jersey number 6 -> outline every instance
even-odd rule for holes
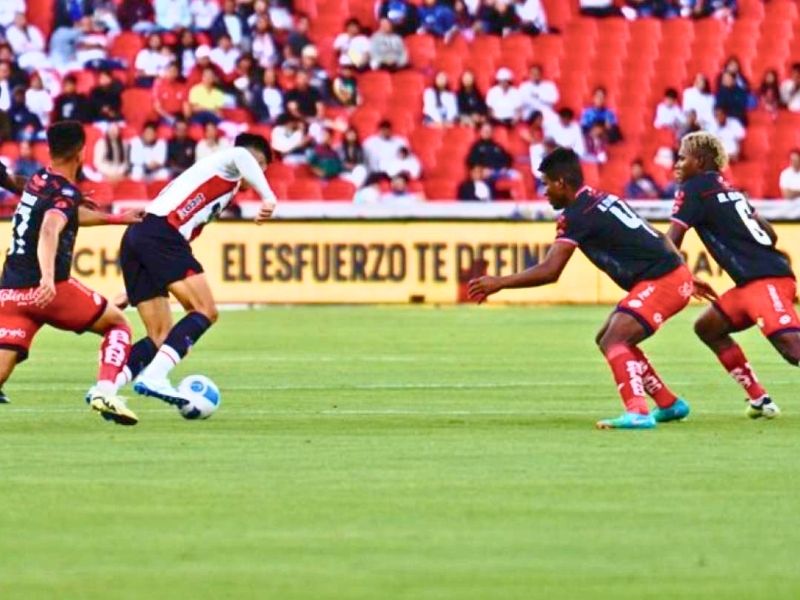
[[[754,217],[754,211],[747,201],[746,197],[741,192],[722,192],[717,194],[717,200],[721,203],[733,202],[736,210],[745,225],[755,240],[759,243],[766,246],[772,246],[772,241],[769,235],[763,229]]]

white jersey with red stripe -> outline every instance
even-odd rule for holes
[[[205,225],[228,206],[244,180],[254,188],[264,202],[275,204],[276,198],[269,185],[264,174],[253,155],[247,149],[240,147],[221,150],[197,162],[171,182],[145,209],[147,213],[163,217],[188,240],[192,240],[199,235]]]

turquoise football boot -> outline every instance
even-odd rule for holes
[[[658,408],[652,413],[656,422],[660,423],[684,420],[691,412],[690,406],[683,398],[677,398],[671,406],[666,408]]]
[[[611,419],[605,419],[597,422],[596,427],[599,429],[652,429],[656,427],[656,421],[651,414],[643,415],[638,413],[626,412],[622,416]]]

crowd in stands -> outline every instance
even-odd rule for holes
[[[466,176],[451,187],[460,200],[487,201],[541,192],[534,178],[543,155],[556,146],[572,147],[588,165],[606,165],[615,145],[627,139],[617,108],[609,104],[607,88],[599,84],[591,93],[591,101],[582,107],[562,104],[559,87],[536,57],[526,57],[528,73],[500,65],[490,76],[472,69],[420,68],[409,40],[430,36],[435,44],[454,47],[490,36],[558,36],[542,0],[377,0],[371,18],[351,16],[338,22],[334,37],[318,34],[327,3],[277,0],[54,0],[52,31],[43,31],[26,18],[26,0],[2,0],[0,10],[0,140],[17,144],[11,168],[19,174],[33,173],[42,161],[35,151],[49,122],[67,119],[81,120],[94,130],[84,174],[92,181],[166,182],[201,158],[229,145],[233,136],[247,128],[265,134],[283,164],[324,182],[345,181],[355,202],[402,201],[423,198],[427,166],[448,157],[430,157],[407,133],[417,129],[474,129],[464,163],[453,171]],[[800,112],[800,62],[784,75],[778,64],[754,87],[733,55],[712,79],[700,72],[687,89],[668,88],[653,111],[653,129],[672,132],[676,141],[687,132],[705,129],[719,136],[734,161],[741,155],[751,109]],[[576,0],[581,15],[598,18],[735,19],[737,0]],[[422,73],[427,83],[418,95],[407,95],[417,106],[407,108],[420,120],[411,126],[384,118],[368,127],[354,121],[355,112],[371,107],[380,94],[380,74]],[[632,198],[669,198],[675,185],[656,181],[646,167],[653,160],[667,168],[674,159],[674,144],[668,144],[658,155],[635,158],[624,194]],[[798,196],[799,155],[795,153],[779,184],[785,195]],[[133,111],[124,101],[131,90],[139,90]]]

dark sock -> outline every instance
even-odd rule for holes
[[[188,353],[190,349],[210,327],[212,323],[207,317],[198,312],[191,312],[178,322],[170,331],[163,345],[171,347],[181,359]]]
[[[135,379],[138,375],[153,359],[158,351],[157,347],[151,338],[145,337],[135,343],[131,348],[129,358],[126,366],[130,373],[129,381]]]

